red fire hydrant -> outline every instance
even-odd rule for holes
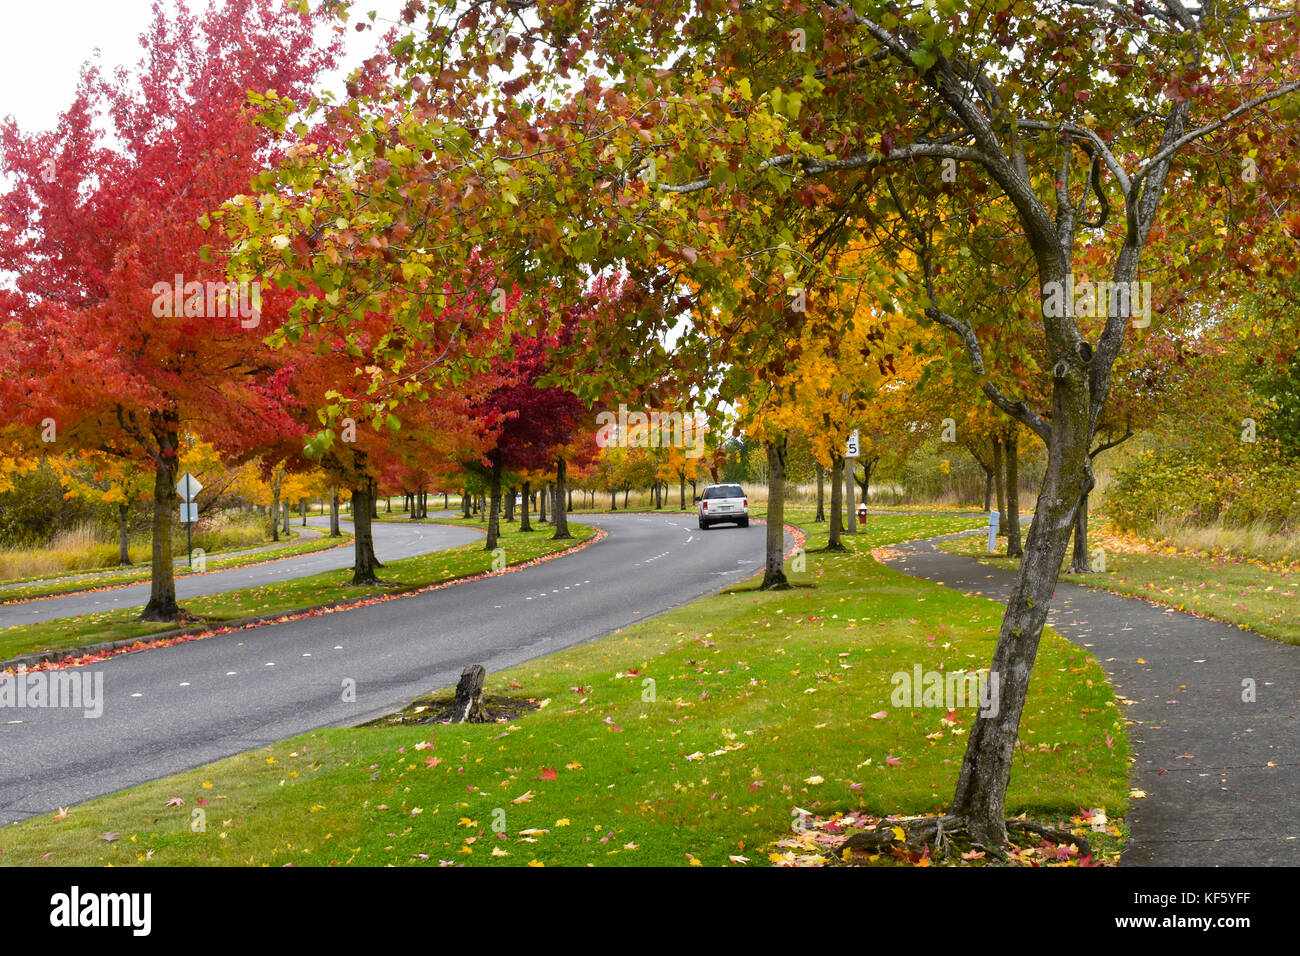
[[[867,509],[865,504],[860,504],[857,508],[857,519],[859,523],[865,523],[867,516]]]

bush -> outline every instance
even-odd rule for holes
[[[1118,527],[1148,533],[1170,523],[1204,525],[1222,524],[1227,527],[1265,526],[1275,533],[1296,531],[1300,526],[1300,470],[1284,459],[1277,444],[1262,439],[1255,443],[1239,442],[1213,448],[1202,446],[1169,448],[1158,454],[1150,448],[1132,457],[1116,469],[1104,495],[1107,511]]]

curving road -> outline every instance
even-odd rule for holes
[[[280,740],[318,727],[356,724],[389,711],[435,688],[454,685],[465,665],[481,662],[490,673],[607,634],[731,585],[761,569],[765,527],[697,529],[693,515],[583,515],[580,521],[604,528],[609,537],[574,554],[519,570],[393,601],[118,657],[80,670],[103,675],[103,716],[89,719],[76,709],[0,709],[0,826]],[[355,702],[343,702],[342,686],[355,680]]]
[[[254,565],[176,578],[178,601],[289,580],[353,566],[353,550],[351,546],[310,553]],[[143,606],[148,600],[151,586],[145,583],[123,587],[0,605],[0,629],[86,614]],[[397,560],[481,540],[482,533],[471,528],[397,521],[373,523],[376,553],[381,561]],[[328,526],[328,515],[309,518],[309,526]]]

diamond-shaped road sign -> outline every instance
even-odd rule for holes
[[[176,487],[178,493],[185,502],[192,502],[203,487],[190,473],[186,472],[179,480]]]

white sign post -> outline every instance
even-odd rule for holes
[[[203,486],[187,471],[178,482],[176,488],[179,495],[185,503],[181,507],[181,521],[187,525],[187,556],[189,567],[193,568],[192,528],[198,517],[198,508],[194,501]]]
[[[846,534],[857,534],[857,523],[854,502],[854,463],[859,455],[859,432],[855,429],[846,442],[844,467],[846,512],[847,517],[845,530]]]

